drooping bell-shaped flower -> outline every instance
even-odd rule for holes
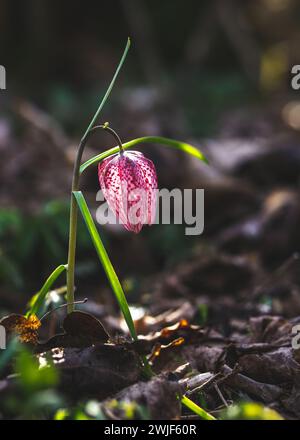
[[[122,151],[103,160],[98,167],[99,182],[105,198],[111,210],[127,230],[139,233],[144,224],[151,225],[155,220],[157,196],[157,177],[155,167],[152,161],[146,158],[141,152],[135,151]]]

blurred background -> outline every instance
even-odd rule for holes
[[[72,168],[77,145],[110,81],[128,37],[132,37],[132,47],[110,98],[103,111],[100,122],[109,121],[124,141],[140,136],[159,135],[185,140],[199,147],[211,161],[209,168],[193,159],[161,147],[145,145],[142,150],[156,163],[160,187],[205,188],[205,233],[198,237],[185,237],[183,227],[176,225],[147,227],[137,236],[115,228],[101,228],[102,235],[131,302],[139,302],[142,294],[152,293],[153,287],[164,280],[164,288],[174,296],[183,287],[202,294],[235,293],[287,263],[296,261],[300,243],[299,223],[300,217],[299,190],[300,149],[300,93],[291,89],[291,67],[300,63],[300,3],[296,0],[217,0],[201,1],[115,0],[110,2],[41,0],[0,0],[0,64],[6,67],[7,89],[0,93],[0,311],[22,311],[27,301],[56,266],[67,261],[68,207]],[[78,297],[94,297],[99,305],[104,302],[107,283],[83,224],[79,224],[77,283]],[[93,212],[98,207],[95,197],[99,187],[96,167],[87,171],[81,183]],[[113,145],[109,136],[102,134],[94,137],[87,148],[86,158]],[[164,274],[172,272],[179,275],[175,278]],[[253,282],[253,264],[257,271]]]

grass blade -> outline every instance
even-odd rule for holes
[[[131,44],[130,38],[127,38],[127,43],[122,56],[116,70],[114,75],[106,92],[98,108],[89,125],[83,137],[85,137],[89,131],[93,126],[99,115],[105,103],[108,98],[116,80],[119,73],[126,58],[129,49]]]
[[[202,419],[207,420],[217,420],[215,417],[210,414],[200,407],[186,396],[183,396],[181,402],[184,405],[196,414]]]
[[[67,269],[67,265],[60,265],[53,271],[37,294],[29,310],[26,315],[27,317],[34,314],[37,315],[42,306],[46,296],[53,284],[62,272],[63,272]]]
[[[146,136],[148,137],[143,137],[132,140],[123,144],[123,149],[128,149],[136,145],[147,143],[152,143],[159,144],[179,150],[191,155],[202,161],[208,165],[208,161],[202,152],[195,147],[189,144],[179,141],[167,138],[155,136]],[[117,146],[103,152],[93,157],[81,165],[80,169],[80,173],[83,173],[89,166],[99,162],[109,156],[118,152],[120,148]]]
[[[134,325],[128,305],[123,289],[115,271],[104,246],[87,205],[84,197],[81,191],[74,191],[73,194],[76,200],[91,237],[99,258],[101,262],[111,286],[128,327],[131,335],[134,340],[137,340],[137,336]]]

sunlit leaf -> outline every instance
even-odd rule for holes
[[[155,136],[148,136],[135,139],[125,143],[123,143],[123,147],[125,150],[137,145],[141,146],[140,145],[145,143],[160,144],[168,147],[173,148],[191,155],[205,163],[208,163],[207,159],[201,151],[195,147],[187,143],[167,138]],[[83,173],[89,166],[99,162],[109,156],[118,152],[120,147],[114,147],[110,149],[93,157],[81,165],[80,172]]]
[[[88,230],[97,253],[117,300],[121,310],[123,314],[131,335],[133,339],[137,339],[137,337],[134,325],[127,302],[123,289],[112,264],[107,253],[99,234],[92,217],[85,200],[83,194],[79,191],[73,192],[74,197],[75,197]]]
[[[63,272],[67,269],[67,265],[60,265],[53,271],[44,284],[41,289],[38,293],[34,298],[29,310],[26,316],[30,317],[29,316],[34,314],[38,314],[38,313],[42,307],[45,300],[46,296],[53,284],[62,272]]]
[[[193,412],[198,415],[201,419],[208,420],[216,420],[216,418],[207,412],[202,408],[195,403],[186,396],[183,396],[181,402],[184,405],[188,408]]]

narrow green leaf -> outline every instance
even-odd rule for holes
[[[217,420],[216,418],[207,412],[191,400],[188,397],[184,396],[183,395],[181,402],[183,404],[192,411],[200,417],[205,420]]]
[[[189,144],[175,140],[167,138],[155,136],[149,136],[147,137],[143,137],[132,140],[123,144],[123,149],[128,149],[136,145],[147,143],[152,143],[161,144],[165,146],[173,148],[184,152],[193,156],[207,164],[209,163],[206,158],[202,152],[195,147]],[[80,169],[80,173],[83,173],[89,166],[99,162],[109,156],[118,152],[119,148],[118,146],[107,150],[93,157],[81,165]]]
[[[131,335],[134,340],[137,340],[137,336],[134,325],[129,308],[123,289],[112,264],[106,251],[87,205],[84,197],[81,191],[74,191],[73,194],[76,200],[94,245],[101,263],[104,269],[113,291],[115,295],[128,327]]]
[[[60,265],[53,271],[44,284],[41,289],[36,296],[35,300],[34,301],[26,315],[27,317],[33,314],[37,315],[43,304],[46,296],[53,284],[62,272],[63,272],[67,269],[67,265]]]
[[[108,98],[116,80],[123,64],[125,60],[129,49],[131,44],[130,38],[127,38],[127,43],[120,61],[118,65],[114,75],[106,92],[98,108],[89,125],[83,137],[83,138],[87,135],[89,131],[93,126],[97,119],[105,103]]]

